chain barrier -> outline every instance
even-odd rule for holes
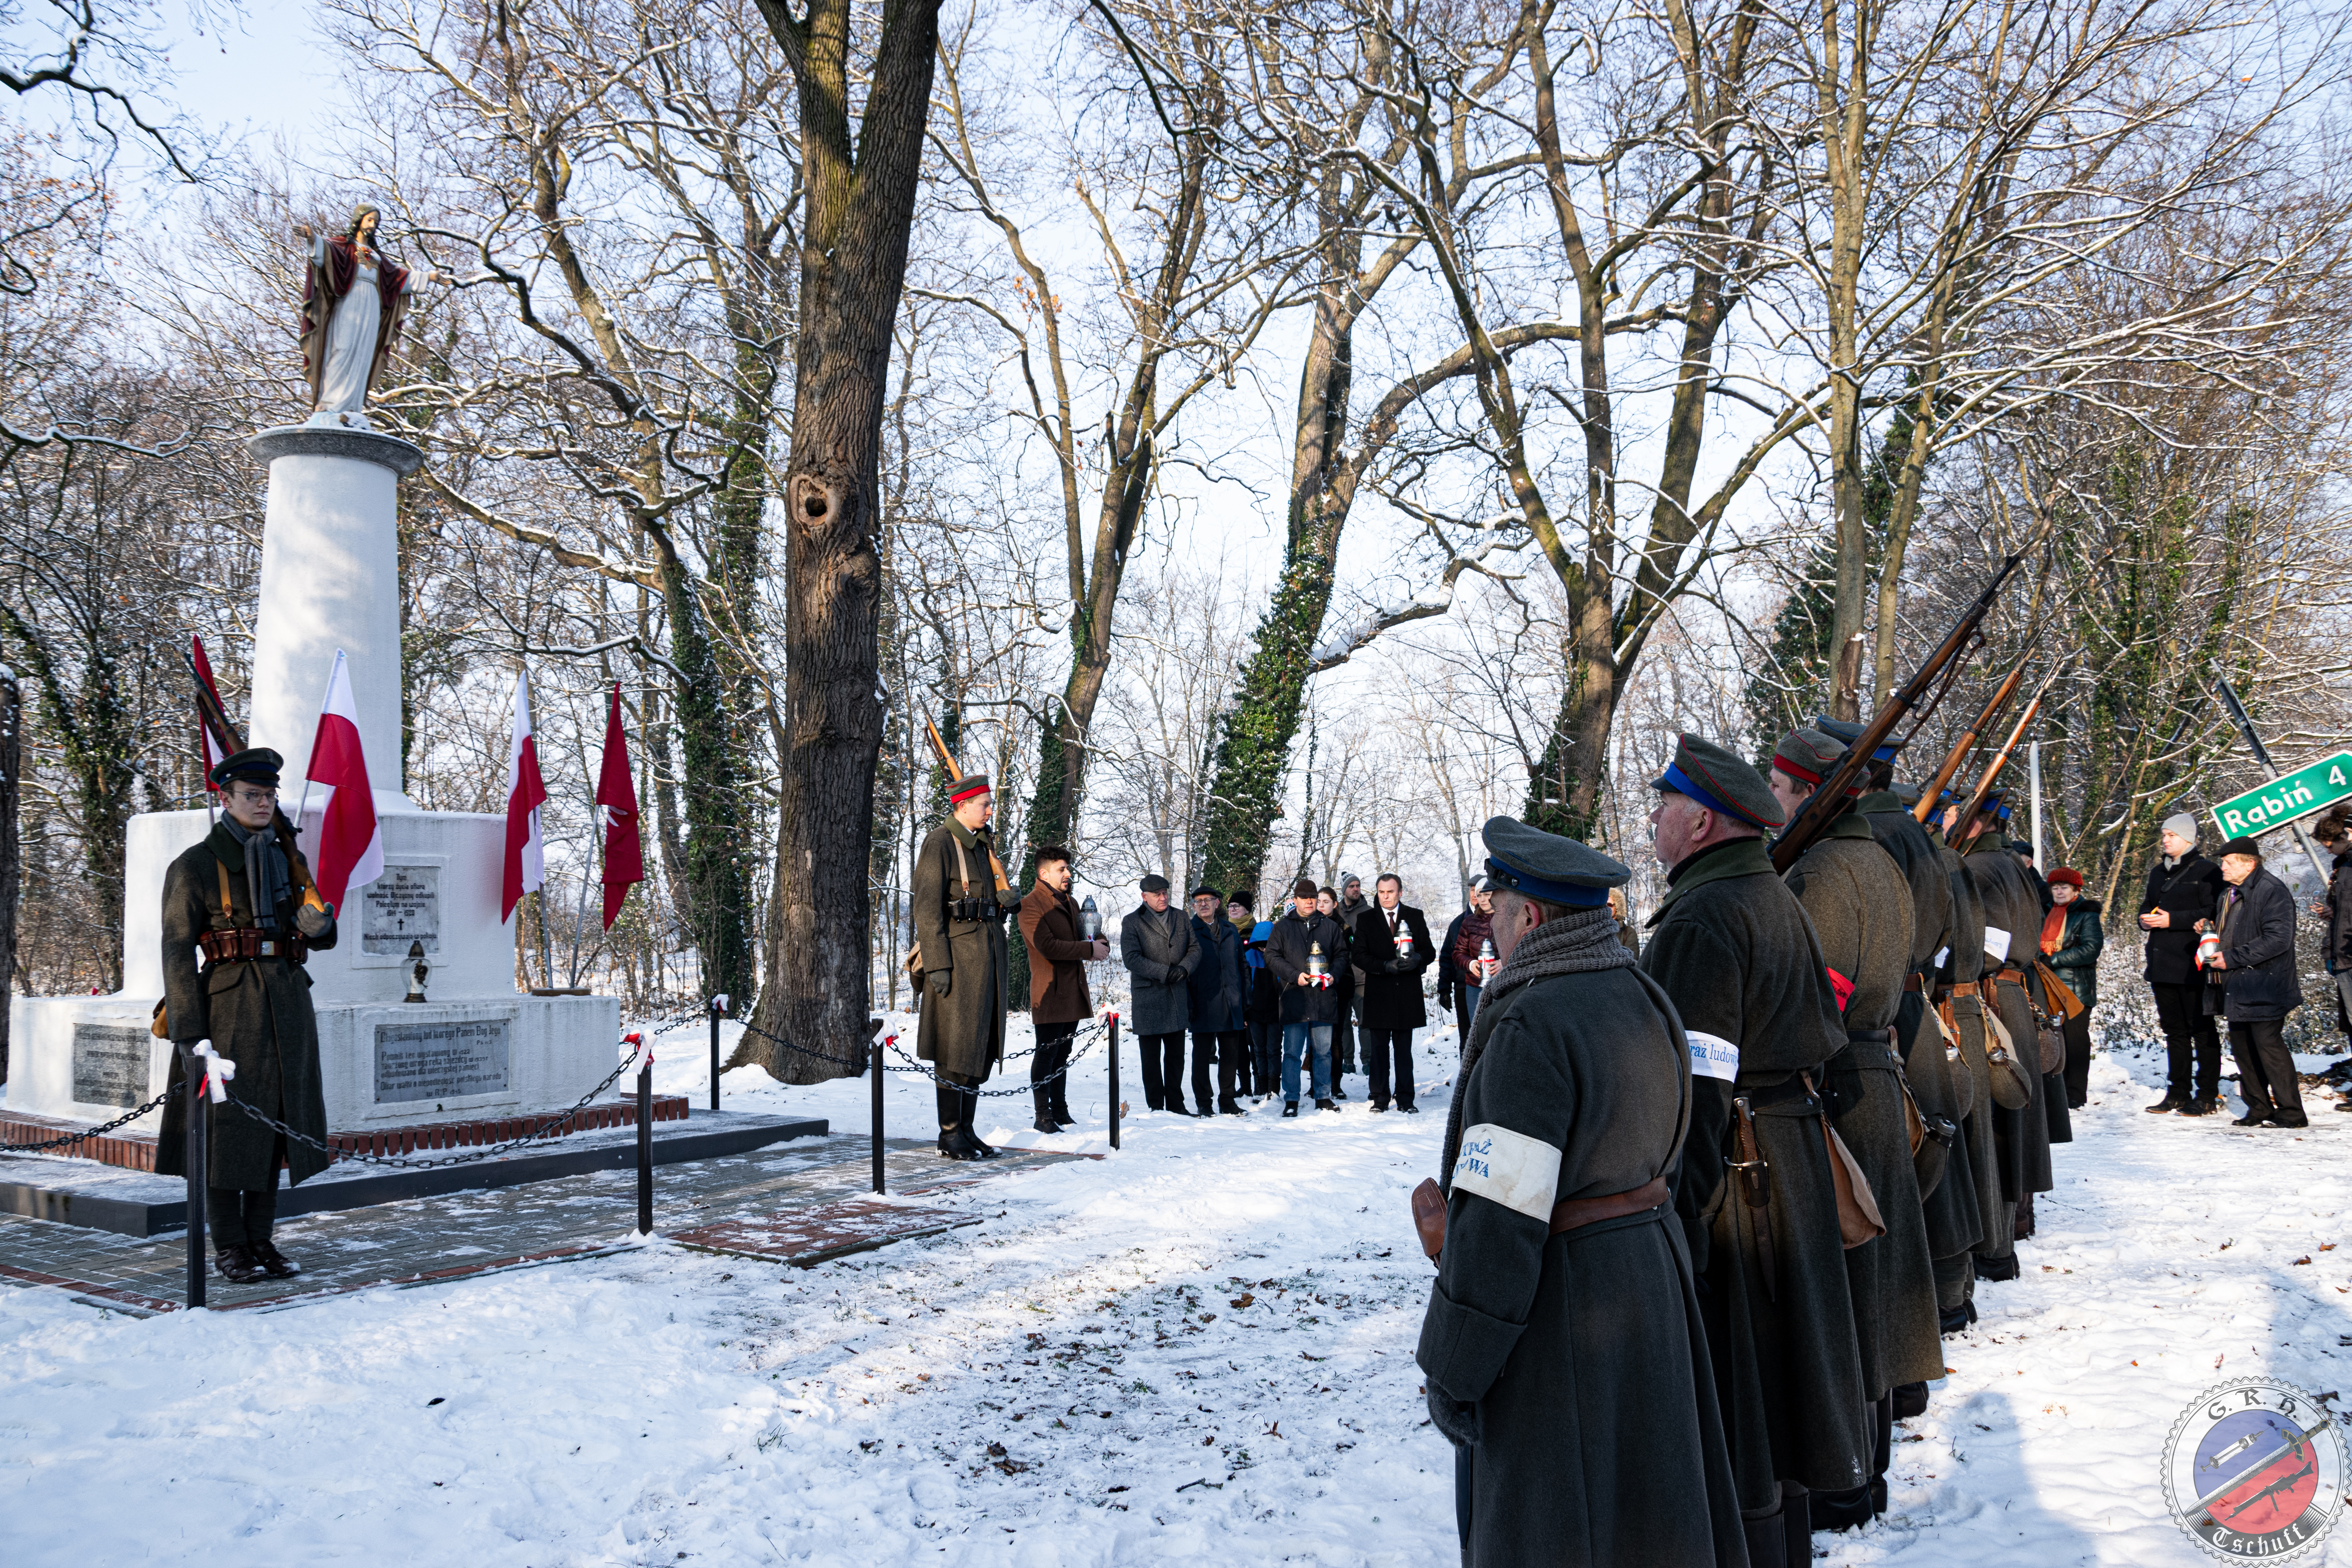
[[[599,1095],[644,1060],[645,1053],[639,1049],[622,1061],[614,1071],[561,1116],[526,1135],[499,1143],[455,1155],[427,1159],[377,1154],[331,1143],[298,1131],[238,1098],[235,1089],[225,1084],[226,1103],[291,1141],[327,1153],[331,1161],[354,1160],[373,1164],[406,1169],[432,1169],[475,1163],[527,1145],[563,1136],[566,1126]]]
[[[1044,1078],[1023,1081],[1004,1089],[983,1089],[962,1086],[950,1086],[982,1098],[1007,1098],[1028,1094],[1064,1077],[1079,1061],[1084,1059],[1086,1051],[1075,1050],[1070,1061]],[[908,1055],[894,1043],[887,1043],[887,1048],[908,1065],[887,1069],[906,1075],[928,1077],[937,1085],[940,1081],[932,1067]],[[1072,1045],[1092,1034],[1107,1030],[1108,1026],[1105,1020],[1091,1020],[1067,1038]],[[1008,1057],[1003,1059],[1008,1063],[1019,1058]],[[1034,1054],[1034,1050],[1018,1054],[1024,1056]]]
[[[34,1152],[101,1137],[128,1124],[152,1110],[177,1093],[182,1085],[175,1080],[151,1100],[104,1124],[64,1136],[29,1143],[0,1142],[0,1152]]]

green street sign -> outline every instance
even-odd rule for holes
[[[2218,804],[2211,814],[2225,837],[2255,837],[2320,812],[2352,796],[2352,752],[2344,752],[2285,773],[2273,782]]]

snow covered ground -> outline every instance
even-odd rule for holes
[[[979,1227],[804,1271],[688,1252],[658,1242],[614,1257],[412,1289],[381,1289],[281,1310],[125,1318],[74,1304],[56,1289],[0,1289],[0,1539],[9,1563],[131,1563],[195,1550],[251,1565],[367,1560],[504,1565],[803,1563],[1426,1564],[1454,1560],[1450,1452],[1424,1421],[1412,1351],[1432,1270],[1412,1243],[1405,1194],[1435,1164],[1447,1090],[1425,1087],[1420,1117],[1370,1115],[1358,1080],[1343,1114],[1129,1121],[1123,1152],[998,1180],[950,1198],[989,1216]],[[2352,1245],[2337,1247],[2352,1202],[2352,1119],[2318,1105],[2304,1136],[2142,1115],[2154,1058],[2103,1056],[2018,1283],[1980,1287],[1981,1323],[1951,1341],[1928,1414],[1899,1428],[1892,1513],[1860,1535],[1815,1537],[1825,1562],[1845,1564],[2189,1563],[2201,1561],[2164,1513],[2157,1470],[2167,1431],[2189,1397],[2218,1379],[2259,1370],[2352,1395]],[[825,1114],[838,1131],[866,1127],[864,1082],[783,1089],[752,1070],[729,1075],[730,1104]],[[1072,1079],[1082,1130],[1054,1143],[1104,1153],[1100,1051]],[[894,1133],[922,1131],[929,1085],[894,1079],[887,1114]],[[982,1128],[992,1142],[1031,1142],[1024,1100],[992,1100]],[[666,1092],[705,1082],[691,1029],[656,1069]],[[1444,1035],[1422,1051],[1425,1083],[1454,1052]],[[2352,1565],[2352,1525],[2318,1559]]]

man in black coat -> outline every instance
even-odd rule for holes
[[[2240,1091],[2247,1109],[2232,1124],[2249,1128],[2267,1122],[2286,1129],[2308,1126],[2292,1058],[2283,1039],[2284,1018],[2303,1001],[2296,972],[2294,898],[2284,883],[2263,868],[2258,843],[2242,837],[2224,845],[2219,868],[2227,886],[2210,921],[2199,921],[2197,931],[2213,930],[2219,935],[2221,952],[2208,966],[2207,1010],[2226,1014],[2232,1053],[2240,1070]]]
[[[1195,1103],[1203,1116],[1210,1112],[1210,1064],[1216,1065],[1218,1079],[1217,1113],[1236,1115],[1244,1113],[1235,1099],[1237,1078],[1247,1046],[1246,1019],[1249,972],[1244,961],[1242,933],[1227,918],[1218,890],[1203,886],[1192,891],[1192,933],[1203,960],[1190,977],[1191,1025],[1193,1040],[1192,1085]]]
[[[1494,939],[1501,963],[1476,1013],[1445,1135],[1443,1235],[1423,1237],[1439,1267],[1416,1351],[1433,1424],[1456,1447],[1456,1511],[1465,1568],[1574,1564],[1581,1568],[1731,1568],[1748,1563],[1691,1259],[1678,1231],[1668,1177],[1692,1112],[1695,1055],[1671,1004],[1621,942],[1605,899],[1628,868],[1578,842],[1497,816],[1482,830],[1496,887]]]
[[[1373,1112],[1388,1110],[1392,1081],[1397,1109],[1417,1114],[1412,1055],[1413,1032],[1427,1024],[1420,976],[1435,957],[1422,910],[1402,904],[1400,878],[1391,871],[1376,879],[1376,903],[1358,913],[1350,952],[1357,968],[1366,977],[1360,992],[1360,1034]]]
[[[2168,1089],[2163,1099],[2147,1108],[2151,1113],[2210,1114],[2219,1108],[2220,1040],[2212,1018],[2204,1011],[2204,982],[2195,963],[2196,922],[2214,913],[2224,885],[2219,868],[2196,851],[2198,826],[2195,817],[2181,812],[2164,820],[2160,834],[2161,857],[2149,869],[2139,910],[2139,924],[2146,932],[2144,977],[2150,984],[2168,1048]]]
[[[1349,959],[1345,933],[1337,921],[1318,909],[1319,890],[1311,879],[1300,878],[1294,886],[1293,909],[1275,922],[1263,956],[1281,993],[1283,1115],[1297,1115],[1302,1056],[1307,1060],[1315,1104],[1318,1110],[1337,1111],[1338,1105],[1331,1096],[1331,1036],[1338,1011],[1338,981]]]
[[[1701,1300],[1749,1556],[1755,1568],[1790,1568],[1810,1562],[1809,1491],[1847,1492],[1868,1484],[1873,1446],[1864,1417],[1863,1374],[1843,1250],[1820,1073],[1847,1041],[1818,936],[1795,894],[1776,873],[1759,836],[1782,825],[1785,815],[1757,770],[1721,745],[1684,734],[1663,777],[1652,819],[1656,855],[1669,882],[1640,963],[1675,1005],[1693,1047],[1693,1115],[1675,1184],[1675,1202],[1703,1290]]]
[[[1191,978],[1204,958],[1192,938],[1190,917],[1171,904],[1171,883],[1153,873],[1140,879],[1141,902],[1122,920],[1119,953],[1130,975],[1130,1026],[1135,1036],[1148,1109],[1189,1116],[1183,1095],[1185,1035],[1192,1016]],[[1198,1114],[1208,1115],[1211,1109],[1202,1102]]]

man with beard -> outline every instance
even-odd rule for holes
[[[1414,1194],[1416,1221],[1439,1269],[1417,1348],[1432,1422],[1455,1445],[1457,1522],[1467,1568],[1517,1568],[1532,1563],[1643,1564],[1646,1568],[1728,1568],[1747,1562],[1688,1254],[1675,1221],[1668,1177],[1692,1110],[1693,1053],[1670,1004],[1619,940],[1605,898],[1629,870],[1578,842],[1497,816],[1482,829],[1496,891],[1493,936],[1499,960],[1465,1048],[1437,1183]]]
[[[1775,872],[1760,835],[1785,823],[1784,812],[1758,772],[1723,746],[1685,733],[1660,780],[1652,821],[1656,856],[1669,881],[1640,963],[1668,994],[1707,1069],[1695,1079],[1693,1120],[1675,1182],[1675,1201],[1703,1288],[1702,1303],[1749,1556],[1756,1568],[1793,1568],[1811,1560],[1808,1493],[1867,1487],[1872,1452],[1832,1164],[1816,1076],[1847,1041],[1819,941],[1796,896]]]
[[[1943,1375],[1933,1273],[1909,1140],[1903,1077],[1892,1031],[1908,967],[1914,918],[1906,879],[1857,810],[1849,805],[1790,867],[1785,877],[1815,929],[1842,1008],[1846,1044],[1817,1081],[1829,1094],[1832,1123],[1864,1171],[1885,1227],[1884,1235],[1843,1253],[1855,1321],[1873,1450],[1871,1475],[1864,1488],[1811,1494],[1811,1520],[1815,1529],[1855,1528],[1885,1510],[1892,1437],[1892,1388]],[[1841,762],[1846,744],[1820,731],[1794,730],[1776,748],[1768,782],[1776,799],[1790,820]]]

